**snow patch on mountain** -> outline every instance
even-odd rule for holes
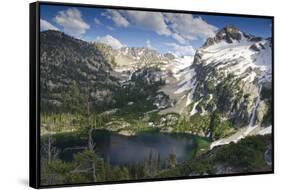
[[[190,111],[190,116],[191,116],[197,113],[198,112],[196,108],[198,104],[199,104],[201,100],[200,100],[196,102],[195,102],[193,106],[191,113]]]
[[[212,64],[218,70],[223,71],[226,75],[231,73],[238,77],[240,77],[246,74],[243,80],[249,82],[253,82],[257,75],[257,70],[262,71],[259,75],[266,79],[271,80],[268,76],[271,76],[271,54],[272,56],[271,48],[271,44],[269,40],[265,39],[255,42],[251,41],[242,34],[241,40],[233,40],[231,44],[223,40],[219,42],[204,48],[199,49],[198,52],[202,55],[201,59],[204,66]]]
[[[174,63],[170,65],[172,68],[171,70],[173,74],[174,78],[176,78],[177,81],[179,81],[177,86],[178,86],[177,90],[173,93],[178,94],[179,94],[185,91],[187,91],[193,88],[194,86],[194,82],[193,77],[194,78],[196,74],[194,70],[195,69],[190,68],[193,62],[193,57],[189,56],[184,56],[186,57],[175,59]]]

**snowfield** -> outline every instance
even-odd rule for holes
[[[242,35],[242,39],[239,41],[233,41],[233,43],[228,43],[224,41],[217,43],[206,48],[201,48],[200,51],[204,65],[212,64],[219,70],[223,70],[227,74],[231,73],[238,77],[239,77],[246,73],[245,77],[243,79],[244,81],[253,82],[256,77],[257,77],[256,70],[262,71],[261,72],[260,76],[263,77],[264,82],[270,80],[271,82],[271,69],[272,61],[271,56],[272,54],[270,46],[270,42],[267,40],[262,40],[258,42],[253,42],[249,40]]]

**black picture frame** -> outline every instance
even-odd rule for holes
[[[29,32],[30,44],[30,60],[29,99],[29,155],[29,183],[30,187],[37,188],[71,187],[76,186],[85,186],[92,185],[113,184],[132,183],[141,182],[147,182],[171,180],[178,180],[202,178],[227,177],[251,175],[270,174],[274,174],[274,101],[274,17],[272,16],[257,15],[239,14],[195,11],[162,9],[150,8],[132,7],[86,4],[66,3],[52,2],[35,2],[30,4]],[[193,14],[198,14],[222,16],[242,17],[249,18],[264,18],[272,20],[272,92],[272,143],[272,171],[266,172],[257,172],[241,173],[217,175],[195,176],[189,177],[185,176],[181,177],[175,177],[151,179],[133,180],[90,183],[81,183],[57,185],[41,185],[40,182],[40,6],[43,5],[70,6],[80,7],[103,8],[129,10],[136,10],[158,12],[180,13]]]

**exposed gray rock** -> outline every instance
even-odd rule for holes
[[[258,105],[256,116],[257,114],[257,120],[261,122],[263,118],[266,114],[268,112],[268,108],[267,104],[263,101],[262,101],[259,103],[259,107]]]
[[[266,163],[268,166],[272,166],[272,145],[268,145],[266,150],[264,154],[264,159]]]
[[[205,48],[209,47],[210,46],[223,40],[228,43],[233,43],[233,41],[240,41],[242,39],[242,35],[244,35],[244,37],[247,37],[247,35],[246,35],[233,26],[227,26],[218,31],[218,32],[215,37],[211,38],[208,38],[207,40],[202,47]]]
[[[171,102],[169,98],[169,96],[168,96],[162,92],[160,92],[160,93],[156,95],[153,99],[154,99],[153,101],[153,105],[156,105],[158,109],[163,109],[167,108],[171,106]]]
[[[236,172],[233,167],[223,164],[218,164],[216,165],[215,166],[215,171],[216,169],[215,173],[218,174],[229,174],[236,173]]]
[[[250,48],[251,50],[259,52],[260,50],[258,46],[256,45],[258,44],[254,44],[250,46]]]
[[[165,53],[164,56],[165,57],[169,59],[175,59],[175,56],[171,53]]]

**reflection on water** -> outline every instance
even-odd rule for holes
[[[106,162],[112,165],[120,165],[134,163],[142,163],[149,158],[154,160],[157,159],[163,164],[170,154],[176,155],[177,162],[181,162],[191,157],[196,148],[196,140],[194,136],[185,134],[174,134],[152,133],[148,133],[140,134],[136,136],[125,136],[117,134],[117,133],[99,130],[94,132],[93,137],[96,144],[96,151],[99,155],[103,157]],[[65,144],[75,144],[71,142],[73,138],[69,137],[66,139],[68,140],[64,139],[62,144],[60,138],[56,138],[58,148],[62,149],[60,156],[62,160],[68,161],[73,158],[73,154],[83,150],[78,148],[66,148]],[[80,147],[85,145],[86,139],[78,141],[76,139],[75,147]]]

